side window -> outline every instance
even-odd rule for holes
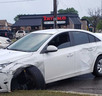
[[[50,41],[48,45],[53,45],[57,47],[58,49],[67,48],[65,47],[70,47],[70,41],[69,34],[67,33],[63,33],[59,35],[54,38]]]
[[[102,41],[97,38],[95,38],[96,43],[97,42]]]
[[[75,45],[86,44],[84,43],[89,43],[89,41],[88,34],[83,32],[72,32],[75,44]]]
[[[88,33],[90,43],[93,42],[95,42],[95,37],[89,34]]]
[[[93,42],[99,42],[100,40],[96,37],[89,34],[88,33],[90,43]]]

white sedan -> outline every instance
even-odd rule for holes
[[[68,78],[89,73],[94,73],[92,74],[98,77],[102,77],[102,42],[101,38],[97,36],[93,33],[83,30],[71,29],[52,29],[48,30],[42,30],[30,33],[29,35],[25,36],[6,48],[7,49],[1,49],[0,52],[0,92],[10,92],[16,89],[21,90],[43,89],[44,89],[46,84],[49,83]]]
[[[3,37],[0,36],[0,48],[4,48],[8,46],[11,42],[11,40],[9,38]]]

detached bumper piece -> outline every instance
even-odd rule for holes
[[[0,73],[0,92],[11,92],[11,83],[12,75],[4,73]]]

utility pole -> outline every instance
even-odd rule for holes
[[[54,28],[57,28],[57,0],[53,0],[54,6]]]

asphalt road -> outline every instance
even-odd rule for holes
[[[64,80],[56,82],[49,84],[46,86],[46,90],[62,91],[71,91],[76,92],[87,93],[98,94],[102,94],[102,77],[98,78],[91,74],[88,74],[80,76],[72,78],[71,78]]]

